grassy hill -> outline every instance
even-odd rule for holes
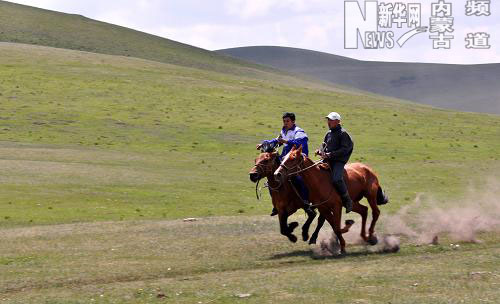
[[[127,28],[87,18],[80,15],[62,13],[13,3],[5,1],[0,1],[0,42],[9,42],[30,44],[85,51],[106,54],[140,58],[161,62],[221,72],[260,78],[266,78],[265,72],[281,73],[272,68],[254,64],[213,52],[167,39]],[[281,74],[288,75],[282,71]]]
[[[296,73],[300,73],[326,81],[359,89],[379,94],[413,101],[438,107],[466,111],[500,114],[500,90],[497,84],[497,77],[500,73],[500,64],[462,65],[442,64],[383,62],[362,61],[335,55],[307,50],[292,48],[265,46],[226,49],[217,51],[222,54]]]

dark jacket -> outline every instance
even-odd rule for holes
[[[347,163],[353,151],[354,144],[351,137],[345,129],[339,125],[336,127],[331,129],[326,135],[324,140],[325,144],[325,152],[330,153],[330,157],[326,160],[329,162],[338,162]]]

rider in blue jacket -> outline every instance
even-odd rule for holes
[[[308,137],[305,131],[295,124],[295,114],[287,112],[283,114],[283,127],[278,137],[271,140],[266,140],[257,145],[257,149],[261,149],[262,145],[267,144],[273,146],[284,145],[282,152],[280,156],[280,161],[287,155],[294,146],[298,147],[302,145],[302,150],[304,154],[308,155]],[[294,176],[292,179],[292,183],[297,189],[304,203],[304,208],[307,213],[313,212],[308,201],[309,195],[308,190],[300,176]],[[275,216],[278,212],[274,207],[270,216]]]

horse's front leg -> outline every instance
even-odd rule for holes
[[[287,222],[288,218],[288,214],[286,211],[280,210],[279,214],[280,230],[281,234],[288,237],[289,240],[294,243],[297,242],[297,237],[293,234],[293,230],[298,226],[298,222],[292,222],[289,226]]]
[[[319,217],[318,218],[317,226],[311,237],[309,241],[309,244],[316,244],[317,239],[320,231],[325,221],[325,217],[320,213]]]
[[[327,212],[323,213],[324,216],[331,226],[334,232],[337,237],[340,244],[340,252],[342,255],[346,253],[345,246],[346,245],[345,240],[342,235],[343,233],[347,232],[350,227],[353,223],[354,222],[349,222],[349,224],[346,223],[346,226],[343,230],[341,227],[341,211],[342,206],[339,201],[339,204],[337,204],[332,208],[332,212]]]
[[[317,214],[316,213],[314,210],[310,210],[308,213],[306,210],[306,213],[308,217],[306,221],[302,227],[302,234],[303,240],[304,242],[308,240],[309,238],[309,229],[312,222],[315,218]]]

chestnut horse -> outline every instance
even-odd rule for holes
[[[268,186],[270,190],[273,205],[278,211],[280,226],[280,230],[281,234],[287,236],[291,242],[297,242],[297,237],[293,234],[293,230],[298,226],[298,222],[293,222],[288,225],[287,222],[288,217],[300,209],[304,207],[303,201],[295,191],[293,190],[291,182],[286,182],[280,183],[275,180],[273,174],[275,170],[279,167],[279,161],[277,152],[271,153],[261,153],[255,161],[255,165],[249,173],[250,180],[255,183],[266,176],[268,181]],[[304,241],[309,240],[309,229],[310,225],[316,216],[316,212],[312,212],[306,213],[308,217],[302,228],[302,236]],[[315,230],[319,230],[321,226]]]
[[[340,242],[342,252],[345,252],[345,242],[342,236],[344,229],[340,229],[342,207],[341,200],[332,184],[330,171],[322,165],[318,165],[311,160],[306,156],[302,154],[302,147],[296,149],[295,146],[285,158],[279,168],[275,172],[275,180],[282,181],[289,176],[298,175],[302,176],[306,185],[310,191],[310,199],[313,204],[320,212],[320,217],[318,220],[318,227],[320,228],[325,219],[329,222],[338,238]],[[346,166],[344,176],[350,196],[353,200],[353,211],[360,214],[362,218],[361,238],[372,245],[377,243],[375,232],[375,225],[381,212],[377,206],[388,203],[388,199],[384,192],[380,186],[376,175],[372,169],[365,165],[360,163],[354,163]],[[363,197],[367,198],[371,208],[373,217],[369,230],[369,235],[366,237],[366,224],[368,208],[358,203]],[[317,229],[310,240],[317,239]]]

